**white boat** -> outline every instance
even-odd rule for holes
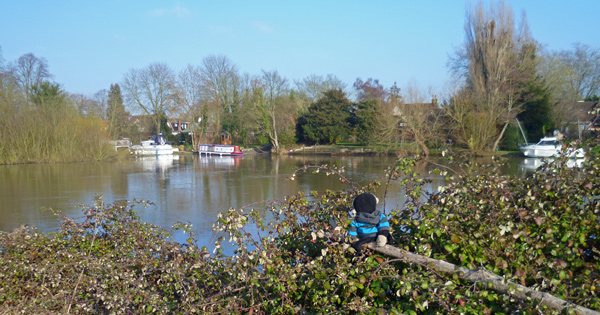
[[[229,145],[207,144],[200,144],[198,148],[198,152],[201,156],[201,154],[213,155],[228,156],[241,156],[244,154],[239,146],[235,145]]]
[[[571,158],[582,158],[586,155],[582,148],[577,149],[573,148],[566,148],[564,151],[562,145],[556,137],[544,137],[536,144],[526,145],[519,148],[523,153],[525,157],[541,158],[554,157],[558,157],[564,154]]]
[[[165,136],[161,134],[152,137],[151,139],[142,141],[140,145],[133,145],[130,149],[132,154],[139,155],[172,155],[174,150],[172,146],[166,142]]]

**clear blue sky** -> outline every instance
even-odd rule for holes
[[[131,68],[142,68],[154,62],[164,62],[177,72],[189,64],[200,65],[202,59],[210,54],[225,55],[237,65],[241,73],[257,75],[263,70],[275,70],[292,82],[313,74],[320,75],[334,74],[350,87],[357,77],[378,79],[388,89],[395,81],[400,88],[413,79],[421,86],[442,89],[450,79],[447,68],[448,56],[463,42],[466,5],[472,2],[444,0],[348,1],[329,0],[311,1],[191,1],[130,1],[126,0],[62,1],[5,0],[0,3],[0,45],[5,62],[10,62],[27,53],[46,58],[55,81],[61,84],[66,91],[90,96],[96,92],[122,80],[124,74]],[[534,38],[552,50],[570,49],[576,41],[600,49],[600,0],[530,0],[524,1],[508,0],[518,20],[524,10]]]

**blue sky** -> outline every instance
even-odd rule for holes
[[[124,74],[131,68],[142,68],[154,62],[164,62],[177,72],[189,64],[199,65],[204,57],[212,54],[228,56],[243,74],[259,75],[262,70],[275,70],[292,82],[314,74],[321,75],[334,74],[349,86],[357,79],[377,78],[387,89],[395,82],[401,87],[414,80],[422,88],[431,87],[439,91],[451,81],[447,67],[448,57],[463,40],[466,5],[472,2],[442,0],[352,1],[323,0],[319,1],[135,1],[131,0],[73,1],[20,1],[3,1],[0,5],[0,45],[5,62],[10,62],[27,53],[46,58],[55,81],[61,84],[66,91],[90,96],[96,92],[122,80]],[[599,21],[600,1],[528,0],[506,2],[512,7],[517,20],[525,10],[533,37],[551,50],[570,49],[577,41],[600,49]]]

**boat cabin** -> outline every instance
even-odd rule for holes
[[[225,132],[221,134],[221,138],[220,143],[222,145],[231,145],[232,143],[231,133]]]

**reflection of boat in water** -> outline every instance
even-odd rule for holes
[[[166,155],[146,156],[140,157],[142,164],[143,169],[149,171],[165,171],[173,166],[174,160],[178,160],[180,156],[171,154],[172,155]]]
[[[567,148],[563,151],[562,144],[558,141],[557,137],[544,137],[536,144],[531,144],[520,147],[520,149],[526,157],[538,158],[541,157],[557,157],[562,154],[566,154],[569,158],[583,158],[585,154],[584,149]]]
[[[152,137],[151,139],[142,141],[140,145],[135,145],[131,146],[131,152],[136,155],[172,155],[174,150],[172,146],[166,142],[165,136],[161,134]]]
[[[240,156],[202,156],[200,154],[199,162],[201,165],[206,166],[218,168],[229,167],[233,166],[237,167],[241,165],[241,161],[242,157]]]
[[[544,165],[554,162],[554,158],[524,158],[518,166],[522,171],[527,171],[532,172]],[[566,166],[569,168],[578,167],[582,167],[586,159],[568,159],[566,162]]]

